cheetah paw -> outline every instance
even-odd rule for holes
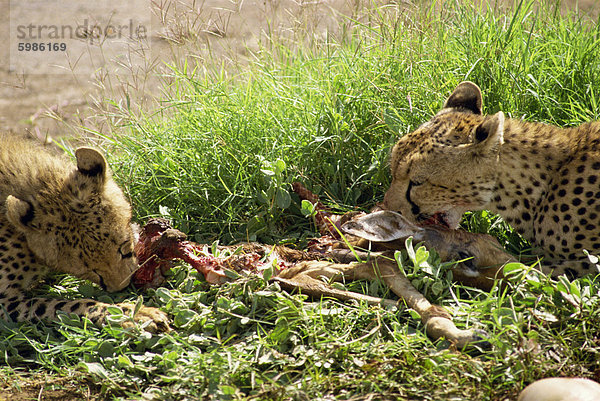
[[[135,314],[132,320],[127,320],[121,323],[124,328],[134,327],[136,323],[143,325],[145,331],[152,333],[169,332],[171,329],[169,325],[169,319],[166,313],[156,308],[152,307],[141,306],[139,310]],[[134,310],[135,306],[131,304],[119,304],[124,313],[130,314]]]

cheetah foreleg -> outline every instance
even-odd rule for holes
[[[105,326],[108,313],[108,308],[112,305],[89,299],[65,300],[42,298],[29,298],[17,295],[6,299],[0,306],[0,318],[8,318],[13,321],[18,322],[37,320],[56,320],[57,312],[71,313],[81,316],[85,316],[97,326]],[[120,324],[124,327],[132,327],[136,323],[142,324],[145,330],[152,333],[169,331],[169,319],[165,313],[156,308],[141,306],[136,312],[133,304],[123,303],[115,305],[122,309],[125,315],[131,316]]]

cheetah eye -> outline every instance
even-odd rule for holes
[[[125,253],[120,252],[122,260],[123,259],[129,258],[133,257],[133,252],[129,252],[124,254]]]
[[[118,251],[122,259],[130,258],[134,256],[132,245],[128,240],[126,243],[122,244]]]

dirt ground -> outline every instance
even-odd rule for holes
[[[108,398],[103,395],[100,387],[93,384],[89,383],[82,373],[76,373],[72,376],[68,377],[52,377],[51,383],[46,376],[42,374],[36,374],[30,375],[24,372],[7,377],[0,378],[0,401],[29,401],[33,400],[54,401],[99,401]]]
[[[0,0],[0,9],[12,11],[0,13],[0,131],[25,132],[40,139],[62,135],[79,134],[82,126],[98,130],[104,129],[92,118],[98,112],[89,105],[102,104],[104,97],[137,99],[138,104],[146,101],[159,92],[160,83],[157,74],[164,61],[169,61],[173,54],[188,51],[190,44],[211,54],[213,59],[222,60],[226,63],[232,60],[250,60],[250,53],[259,49],[259,43],[264,43],[266,32],[284,35],[300,27],[316,35],[335,33],[339,26],[340,15],[356,16],[367,5],[374,3],[369,0],[205,0],[164,0],[149,2],[156,6],[136,14],[152,21],[144,21],[150,28],[149,43],[152,62],[132,67],[113,62],[120,55],[112,53],[107,56],[106,65],[112,64],[114,68],[108,72],[101,68],[91,72],[65,69],[59,74],[24,73],[18,68],[11,68],[10,56],[16,57],[14,40],[10,41],[11,15],[13,22],[20,15],[28,15],[33,22],[43,13],[46,21],[57,24],[65,10],[55,7],[41,7],[27,6],[30,1]],[[600,9],[600,0],[566,0],[561,3],[564,10],[577,8],[597,19]],[[131,8],[111,5],[116,16],[129,16]],[[407,0],[398,0],[409,8],[420,2]],[[376,3],[399,2],[391,0],[375,0]],[[78,12],[83,16],[87,14],[84,7]],[[507,0],[499,0],[504,3],[513,3]],[[130,2],[112,2],[126,4]]]
[[[247,60],[252,51],[256,51],[268,32],[276,31],[281,34],[301,26],[306,27],[317,34],[335,31],[338,14],[352,15],[365,0],[208,0],[196,2],[192,0],[172,0],[154,1],[152,10],[136,14],[150,30],[148,43],[150,51],[144,54],[145,63],[125,63],[113,61],[122,54],[111,54],[106,57],[106,72],[102,67],[92,72],[66,68],[56,73],[24,73],[21,67],[15,68],[10,58],[21,57],[15,50],[17,43],[10,38],[11,20],[28,21],[37,21],[37,13],[44,13],[44,22],[58,24],[64,21],[63,10],[51,7],[38,8],[25,6],[26,2],[0,0],[0,9],[10,9],[11,13],[0,13],[0,100],[0,131],[27,132],[41,139],[74,133],[74,126],[89,126],[93,129],[102,129],[93,125],[91,117],[95,112],[90,106],[102,102],[102,97],[123,98],[125,94],[141,102],[160,92],[158,75],[164,62],[168,62],[174,54],[189,51],[190,46],[226,63],[234,59]],[[128,17],[130,8],[110,5],[116,16]],[[84,8],[81,13],[83,19],[92,9]]]
[[[209,0],[195,2],[191,0],[172,1],[164,0],[153,1],[159,6],[152,12],[139,13],[149,18],[151,63],[131,65],[114,63],[109,56],[107,63],[116,67],[80,73],[66,70],[59,74],[39,73],[24,73],[17,68],[11,68],[10,58],[13,44],[10,39],[11,16],[28,15],[35,20],[41,12],[48,21],[59,20],[64,10],[56,8],[28,8],[29,2],[15,0],[11,6],[9,0],[0,0],[0,10],[11,10],[11,14],[4,12],[0,13],[0,132],[25,132],[44,141],[47,136],[76,135],[81,133],[81,126],[99,129],[93,117],[97,112],[93,105],[101,104],[104,97],[117,98],[129,95],[141,103],[160,93],[160,81],[156,74],[163,68],[160,60],[169,61],[174,54],[188,51],[190,43],[225,64],[237,59],[251,62],[251,53],[258,50],[269,32],[284,36],[299,28],[317,35],[336,33],[340,14],[354,16],[367,4],[372,4],[367,0]],[[98,400],[103,398],[98,390],[83,384],[75,378],[53,380],[51,384],[45,382],[43,378],[21,375],[0,381],[0,400]],[[569,0],[562,3],[564,10],[577,8],[597,19],[600,11],[600,0]],[[114,5],[116,14],[131,13],[129,9],[122,10]],[[408,7],[416,7],[406,1]],[[392,1],[379,0],[383,3]]]

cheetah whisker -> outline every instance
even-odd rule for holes
[[[132,277],[134,276],[136,272],[143,268],[148,262],[157,258],[157,256],[155,255],[153,255],[141,264],[134,270],[128,275],[126,276],[120,284],[120,285],[124,285],[125,283],[130,282]]]

